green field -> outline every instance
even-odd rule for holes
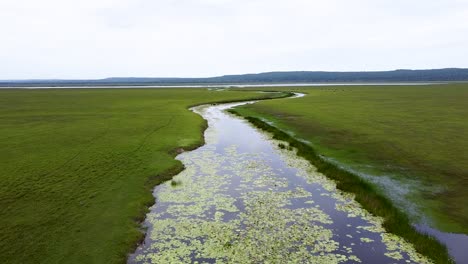
[[[0,92],[0,256],[3,263],[125,263],[126,255],[142,237],[139,223],[154,200],[151,190],[154,185],[171,178],[173,174],[182,169],[182,164],[174,159],[178,147],[190,149],[203,143],[202,131],[207,124],[201,117],[187,110],[189,106],[205,103],[282,96],[270,94],[241,91],[211,91],[204,89],[55,89],[35,90],[7,89]],[[420,205],[426,214],[435,219],[442,230],[467,233],[468,211],[468,172],[468,117],[468,84],[424,86],[346,86],[303,88],[271,88],[278,90],[294,90],[308,93],[304,98],[271,100],[238,108],[241,114],[269,120],[280,129],[294,133],[296,138],[308,140],[317,152],[333,159],[351,169],[381,178],[392,176],[404,186],[411,185],[411,195],[405,198]],[[385,214],[395,215],[388,219],[403,219],[393,227],[408,221],[393,210],[380,210]],[[363,193],[360,197],[375,197],[364,185],[357,185]],[[445,253],[434,244],[434,251],[443,258]],[[426,239],[414,234],[415,240],[425,244]],[[369,198],[370,203],[379,200],[384,206],[387,201]],[[346,173],[335,173],[346,178]],[[404,232],[406,227],[394,233]]]
[[[203,89],[58,89],[30,90],[10,89],[0,91],[0,256],[1,263],[125,263],[126,255],[142,237],[139,224],[148,206],[155,201],[150,191],[154,185],[169,178],[175,172],[181,169],[181,162],[174,160],[175,147],[193,148],[203,142],[202,132],[206,124],[201,117],[187,110],[189,106],[202,103],[265,97],[272,94],[229,91],[220,92]]]
[[[468,234],[468,190],[468,106],[468,83],[447,85],[413,86],[340,86],[301,88],[277,88],[308,93],[303,98],[266,101],[242,107],[236,111],[245,116],[253,116],[271,121],[280,129],[294,133],[295,137],[309,141],[319,153],[334,160],[348,168],[375,177],[395,179],[404,186],[408,186],[410,192],[405,198],[410,204],[416,202],[425,215],[430,217],[441,230]],[[386,191],[392,200],[400,200],[399,194]],[[406,207],[408,214],[414,217],[411,207]]]

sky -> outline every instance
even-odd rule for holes
[[[204,77],[221,75],[275,71],[315,70],[330,71],[366,71],[404,69],[422,69],[455,67],[468,68],[468,0],[112,0],[0,0],[0,79],[86,79],[112,77]]]

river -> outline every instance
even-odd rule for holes
[[[353,200],[353,196],[337,190],[334,182],[318,172],[305,160],[295,155],[294,150],[289,150],[286,143],[273,140],[271,136],[255,128],[246,121],[228,113],[224,110],[246,103],[197,106],[193,110],[208,121],[208,128],[205,132],[205,145],[195,150],[178,155],[177,159],[181,160],[186,168],[172,180],[156,187],[154,191],[156,201],[144,223],[147,231],[145,240],[129,258],[127,263],[322,263],[430,263],[426,258],[415,252],[414,247],[399,237],[385,232],[380,218],[372,216]]]

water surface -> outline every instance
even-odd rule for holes
[[[372,82],[370,83],[346,82],[340,83],[281,83],[259,84],[250,83],[244,84],[195,84],[179,85],[175,84],[161,85],[118,85],[120,84],[112,85],[113,84],[105,85],[91,85],[53,86],[42,85],[30,86],[26,84],[23,86],[0,86],[0,89],[48,89],[87,88],[91,89],[96,88],[100,89],[105,88],[209,88],[209,89],[226,88],[267,87],[300,87],[323,86],[395,86],[417,86],[448,84],[448,82]]]
[[[333,182],[320,173],[305,160],[296,156],[284,143],[273,140],[266,134],[251,126],[248,122],[222,111],[241,104],[227,104],[223,105],[196,107],[195,111],[208,120],[209,128],[205,131],[206,145],[196,150],[180,154],[177,158],[183,162],[186,169],[169,182],[156,187],[154,193],[157,201],[146,218],[147,235],[144,242],[129,259],[129,263],[339,263],[430,263],[427,259],[415,252],[413,246],[393,234],[386,233],[382,226],[382,220],[363,210],[350,194],[339,192]]]

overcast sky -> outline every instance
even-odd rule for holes
[[[0,79],[49,78],[98,78],[114,76],[189,77],[272,71],[311,70],[343,71],[358,70],[385,70],[406,68],[419,69],[451,67],[468,67],[468,0],[114,0],[0,0]]]

